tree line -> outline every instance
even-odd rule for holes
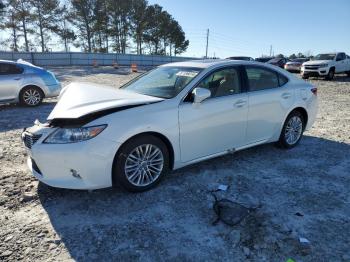
[[[14,51],[38,51],[45,52],[50,51],[49,45],[54,39],[58,39],[64,47],[65,51],[69,51],[71,46],[81,49],[86,52],[97,52],[106,53],[110,52],[125,53],[130,49],[139,54],[177,55],[186,51],[189,43],[181,26],[171,15],[158,4],[151,5],[145,0],[17,0],[0,0],[0,30],[6,33],[6,38],[2,44]]]

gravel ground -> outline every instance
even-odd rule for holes
[[[51,261],[55,260],[100,261],[118,260],[155,261],[161,260],[180,261],[244,261],[285,261],[289,258],[299,261],[350,261],[350,122],[350,78],[339,76],[333,81],[309,80],[319,88],[320,111],[314,127],[306,133],[299,146],[286,152],[271,145],[265,145],[246,150],[181,169],[168,175],[156,189],[140,194],[130,194],[118,188],[92,191],[82,191],[54,189],[37,182],[28,171],[26,164],[26,152],[20,141],[22,127],[31,126],[36,117],[43,122],[55,104],[55,99],[48,100],[38,108],[25,108],[12,105],[0,105],[0,261]],[[261,208],[254,212],[238,225],[231,227],[221,223],[211,225],[215,218],[212,208],[213,200],[208,191],[216,188],[220,183],[229,185],[228,191],[219,192],[218,196],[252,206],[261,204]],[[64,85],[72,81],[86,81],[106,84],[116,87],[138,74],[127,74],[126,70],[77,68],[52,68]],[[309,240],[310,244],[300,244],[299,236]]]

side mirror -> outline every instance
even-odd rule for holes
[[[200,103],[211,96],[211,93],[209,89],[197,87],[192,92],[194,99],[194,103]]]

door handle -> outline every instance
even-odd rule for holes
[[[244,100],[239,100],[233,105],[236,107],[243,107],[246,103],[246,101]]]
[[[20,76],[19,78],[14,78],[14,80],[19,81],[17,80],[21,80]]]
[[[291,97],[291,94],[289,93],[283,93],[282,96],[282,98],[287,99]]]

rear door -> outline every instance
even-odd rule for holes
[[[20,67],[15,64],[7,63],[0,63],[0,101],[4,101],[11,100],[15,99],[18,95],[17,93],[19,89],[22,80],[23,74],[23,68]]]
[[[252,144],[262,142],[270,139],[280,127],[281,123],[289,109],[292,105],[294,100],[294,89],[288,85],[288,79],[284,76],[275,71],[265,67],[257,66],[245,66],[248,88],[248,94],[249,106],[247,126],[247,134],[246,136],[247,144]]]

